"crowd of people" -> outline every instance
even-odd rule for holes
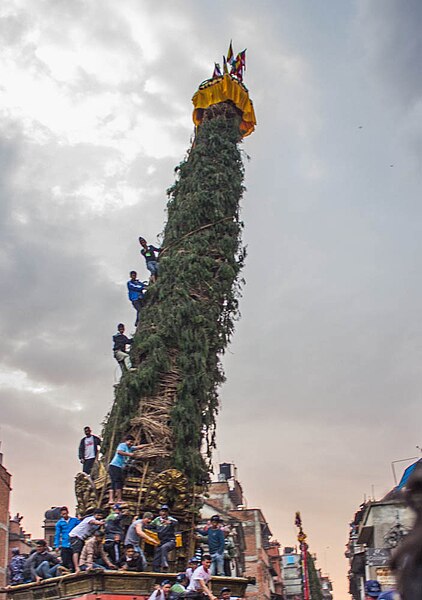
[[[64,505],[60,510],[60,517],[55,526],[55,534],[53,548],[49,548],[45,540],[38,540],[29,556],[22,556],[17,548],[12,550],[12,558],[9,565],[9,584],[13,586],[26,583],[39,582],[50,578],[83,571],[101,570],[117,570],[135,572],[144,572],[149,568],[144,550],[145,543],[155,548],[152,563],[152,571],[157,573],[168,571],[168,554],[176,545],[176,531],[178,520],[171,516],[168,505],[162,505],[156,518],[151,512],[145,512],[141,518],[136,518],[127,524],[128,517],[121,504],[115,503],[107,516],[100,508],[82,519],[70,516],[68,508]],[[201,558],[192,557],[185,572],[177,574],[175,584],[165,579],[156,585],[149,600],[176,600],[180,598],[200,599],[205,598],[227,600],[231,598],[229,588],[223,588],[218,597],[214,595],[210,586],[211,577],[221,565],[221,558],[215,550],[221,551],[222,545],[216,546],[216,540],[225,540],[218,515],[212,517],[206,527],[198,530],[198,535],[208,537],[209,554],[203,554]]]

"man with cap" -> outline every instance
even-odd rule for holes
[[[219,515],[213,515],[210,520],[210,525],[206,530],[202,529],[198,530],[201,535],[206,536],[210,555],[212,559],[211,570],[211,575],[224,575],[224,560],[225,538],[223,531],[220,526],[221,520]]]
[[[172,585],[170,592],[170,600],[177,600],[180,598],[185,598],[185,594],[188,583],[188,579],[185,573],[179,573],[176,577],[176,583]]]
[[[231,598],[231,589],[228,587],[223,587],[220,592],[219,596],[219,600],[230,600]]]
[[[136,311],[136,315],[135,328],[139,322],[140,313],[142,306],[142,301],[144,297],[146,287],[144,283],[140,282],[137,278],[137,271],[130,271],[130,279],[127,283],[128,293],[128,297]]]
[[[186,570],[186,575],[189,581],[190,581],[193,571],[198,567],[200,560],[195,556],[190,559],[188,566]]]
[[[12,557],[8,566],[8,583],[13,586],[18,585],[24,583],[24,578],[23,573],[26,560],[25,556],[21,554],[18,547],[14,547],[12,550]]]
[[[150,526],[152,530],[156,531],[160,542],[155,551],[152,565],[155,572],[161,572],[161,570],[168,570],[168,553],[175,548],[176,544],[175,539],[176,530],[175,529],[178,524],[178,520],[169,515],[169,509],[168,505],[162,505],[159,512],[159,516],[153,520]]]
[[[365,583],[365,600],[371,600],[378,599],[382,591],[380,583],[376,580],[367,580]]]

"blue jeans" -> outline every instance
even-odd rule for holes
[[[161,546],[156,547],[152,565],[154,571],[159,573],[161,568],[168,568],[168,562],[167,558],[170,551],[175,548],[175,539],[165,543],[159,545]]]
[[[93,569],[99,569],[106,570],[107,567],[102,564],[96,563],[94,562],[92,566]],[[81,571],[86,571],[88,570],[88,566],[86,565],[81,565],[81,568],[80,566]]]
[[[36,574],[43,579],[46,579],[51,578],[56,576],[58,565],[55,565],[51,567],[48,561],[43,561],[35,570]]]
[[[142,566],[142,570],[145,571],[146,571],[147,567],[147,561],[145,555],[143,551],[139,545],[134,545],[134,549],[139,555],[141,560]]]
[[[210,555],[212,559],[211,568],[211,575],[224,575],[224,553],[220,554],[218,553],[214,553]]]
[[[146,264],[147,269],[151,272],[152,275],[154,275],[158,274],[159,267],[157,261],[148,261]]]

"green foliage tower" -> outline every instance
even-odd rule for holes
[[[186,158],[176,169],[176,182],[168,191],[168,219],[164,231],[158,281],[149,287],[131,353],[136,372],[124,374],[116,390],[115,400],[104,424],[102,449],[105,457],[94,475],[94,492],[104,503],[107,484],[106,465],[124,434],[132,433],[137,441],[148,445],[137,453],[123,492],[124,501],[136,512],[155,510],[160,503],[167,503],[182,522],[192,522],[198,506],[197,497],[209,478],[209,463],[215,435],[215,421],[218,408],[218,387],[224,380],[220,359],[233,332],[238,310],[240,283],[239,276],[244,259],[241,237],[242,224],[239,215],[239,204],[242,197],[244,172],[239,145],[242,137],[253,130],[255,121],[252,104],[242,83],[234,77],[226,75],[204,82],[194,97],[195,138]]]

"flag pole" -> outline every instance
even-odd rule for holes
[[[300,544],[301,556],[302,560],[303,576],[302,574],[303,582],[303,600],[310,600],[309,572],[308,571],[308,546],[305,540],[307,537],[303,530],[300,512],[296,512],[295,519],[295,524],[299,529],[298,533],[297,538]]]

